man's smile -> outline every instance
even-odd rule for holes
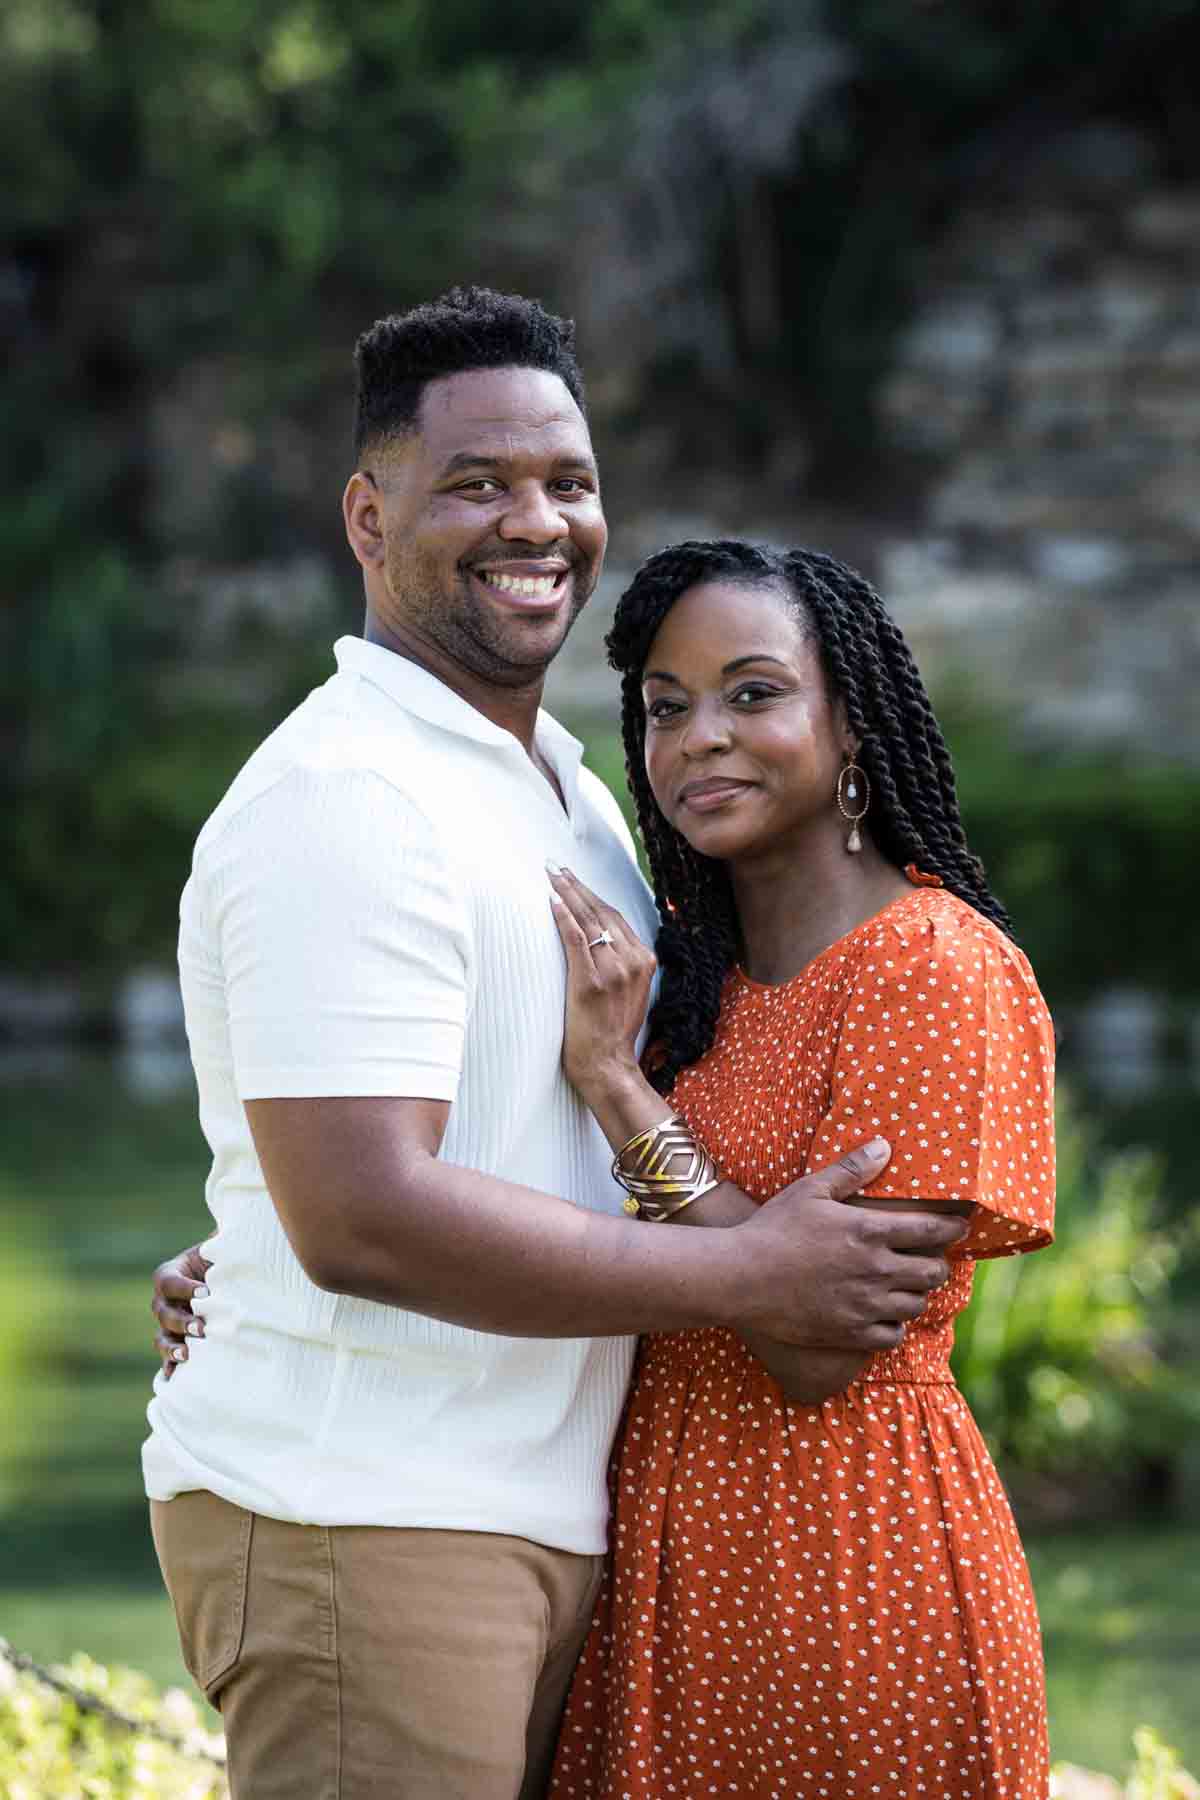
[[[473,568],[469,571],[491,594],[502,596],[521,610],[552,610],[562,598],[571,565],[560,559],[541,561],[528,560]]]

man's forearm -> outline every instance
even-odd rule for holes
[[[929,1288],[945,1277],[943,1258],[911,1255],[949,1242],[945,1221],[930,1219],[885,1224],[839,1202],[871,1181],[887,1159],[883,1141],[850,1152],[837,1164],[792,1184],[733,1230],[679,1231],[602,1213],[440,1159],[447,1101],[328,1097],[311,1099],[247,1099],[245,1104],[267,1188],[302,1267],[318,1286],[495,1333],[536,1337],[612,1335],[713,1325],[758,1331],[787,1342],[869,1350],[896,1342],[895,1317],[915,1317]]]
[[[312,1279],[326,1289],[418,1312],[459,1325],[509,1335],[542,1337],[612,1335],[730,1323],[739,1303],[739,1258],[733,1242],[653,1231],[626,1218],[587,1211],[554,1197],[426,1156],[412,1159],[369,1207],[359,1197],[342,1212],[347,1226],[316,1255],[307,1254],[302,1233],[288,1232]],[[278,1202],[286,1229],[289,1225],[287,1196],[280,1188]]]

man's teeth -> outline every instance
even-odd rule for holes
[[[557,584],[558,575],[542,577],[514,576],[496,572],[487,572],[483,578],[486,583],[503,591],[530,597],[547,597],[552,594]]]

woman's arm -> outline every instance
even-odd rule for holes
[[[633,1138],[672,1115],[670,1104],[646,1081],[636,1054],[636,1041],[643,1023],[656,964],[653,956],[617,911],[605,905],[568,871],[551,872],[554,911],[568,964],[568,993],[563,1056],[565,1069],[617,1153]],[[810,1405],[843,1391],[859,1375],[870,1358],[861,1353],[817,1345],[796,1346],[755,1332],[741,1331],[742,1339],[767,1368],[789,1400]],[[716,1228],[734,1228],[758,1212],[758,1203],[727,1179],[674,1214],[670,1222]],[[956,1212],[954,1205],[875,1202],[856,1196],[855,1203],[874,1210]],[[894,1316],[911,1317],[898,1290]]]
[[[188,1360],[187,1337],[204,1337],[204,1320],[192,1311],[192,1300],[207,1296],[206,1276],[211,1264],[203,1257],[199,1246],[191,1246],[159,1266],[154,1273],[154,1291],[151,1307],[159,1328],[153,1344],[160,1357],[165,1378],[169,1379],[179,1363]]]
[[[639,1134],[675,1115],[669,1102],[649,1084],[640,1066],[635,1045],[644,1023],[656,965],[655,956],[615,909],[605,904],[568,870],[550,871],[551,901],[567,961],[567,1001],[563,1047],[563,1068],[617,1153]],[[680,1222],[731,1228],[745,1222],[757,1211],[756,1203],[727,1180],[672,1216]]]

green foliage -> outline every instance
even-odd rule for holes
[[[1126,1790],[1127,1800],[1200,1800],[1200,1784],[1184,1770],[1177,1752],[1163,1742],[1156,1732],[1144,1726],[1133,1735],[1136,1760]]]
[[[89,968],[168,951],[191,835],[243,754],[294,697],[289,669],[269,671],[250,704],[233,705],[209,669],[209,702],[180,706],[172,678],[193,663],[204,594],[183,594],[168,564],[188,555],[209,566],[274,559],[327,546],[337,506],[326,441],[348,423],[351,343],[369,318],[462,279],[525,280],[531,249],[562,242],[551,213],[568,147],[585,141],[593,116],[645,78],[657,48],[682,24],[709,31],[731,10],[717,0],[610,0],[565,12],[525,3],[506,9],[503,31],[480,31],[479,9],[460,0],[238,0],[11,0],[0,12],[0,156],[7,202],[0,307],[7,345],[0,441],[0,528],[9,588],[0,615],[0,930],[6,964]],[[285,665],[304,631],[275,644]]]
[[[81,1653],[49,1672],[82,1693],[93,1697],[146,1729],[132,1730],[103,1713],[93,1712],[9,1661],[0,1642],[0,1787],[10,1800],[228,1800],[228,1787],[213,1759],[224,1755],[222,1738],[208,1732],[195,1703],[179,1688],[159,1694],[145,1676],[126,1668],[108,1668]],[[1200,1786],[1184,1770],[1178,1756],[1151,1728],[1141,1727],[1134,1734],[1135,1760],[1119,1800],[1200,1800]],[[1053,1800],[1072,1800],[1096,1793],[1096,1777],[1062,1763],[1053,1770],[1050,1790]]]
[[[1135,1761],[1121,1789],[1114,1783],[1100,1782],[1088,1770],[1061,1763],[1051,1771],[1050,1800],[1100,1800],[1109,1795],[1115,1800],[1200,1800],[1200,1784],[1184,1770],[1179,1755],[1148,1726],[1135,1731],[1133,1741]]]
[[[102,1714],[87,1710],[8,1661],[0,1644],[0,1790],[11,1800],[204,1800],[225,1800],[228,1791],[222,1772],[208,1758],[224,1753],[221,1741],[208,1733],[194,1702],[180,1689],[160,1695],[145,1677],[127,1669],[109,1669],[80,1653],[53,1673],[146,1727],[143,1731],[126,1729]],[[162,1741],[160,1732],[184,1747]]]
[[[1170,995],[1200,996],[1200,942],[1190,924],[1193,875],[1200,862],[1200,772],[1184,764],[1127,755],[1072,753],[1014,739],[1006,722],[962,685],[938,698],[938,713],[953,752],[964,819],[973,849],[984,859],[993,887],[1002,896],[1053,1006],[1093,994],[1110,984],[1116,962],[1123,981]]]
[[[180,706],[170,678],[192,662],[204,595],[183,595],[168,565],[189,556],[212,568],[333,548],[333,443],[348,417],[349,344],[364,321],[460,279],[493,279],[569,301],[594,204],[628,204],[637,244],[646,238],[633,166],[647,157],[646,122],[683,115],[681,157],[706,134],[686,130],[686,102],[696,84],[772,57],[832,43],[846,56],[839,96],[766,174],[734,131],[731,162],[681,186],[688,303],[652,306],[656,327],[631,355],[633,424],[655,407],[652,368],[675,369],[680,428],[688,430],[694,377],[684,315],[714,319],[726,366],[717,397],[724,429],[690,433],[690,460],[710,441],[734,458],[768,452],[776,427],[802,419],[819,463],[839,464],[845,481],[869,482],[870,399],[906,305],[907,256],[952,203],[984,136],[1023,93],[1054,98],[1079,68],[1112,116],[1142,115],[1153,130],[1184,114],[1165,87],[1194,57],[1163,54],[1166,33],[1196,29],[1184,0],[1139,0],[1051,17],[1027,0],[1000,23],[987,9],[793,6],[778,0],[606,0],[564,11],[518,0],[495,31],[463,0],[10,0],[0,12],[0,154],[7,206],[0,304],[7,344],[0,451],[0,532],[9,584],[0,619],[0,928],[6,963],[92,966],[167,947],[190,833],[236,761],[293,692],[286,677],[259,686],[256,709],[225,704]],[[1124,893],[1136,832],[1111,849],[1111,889]],[[1191,167],[1182,132],[1175,164]]]
[[[973,1301],[959,1322],[954,1359],[955,1374],[996,1457],[1029,1472],[1101,1471],[1137,1457],[1157,1455],[1184,1441],[1200,1420],[1196,1391],[1164,1357],[1162,1306],[1179,1250],[1153,1223],[1159,1173],[1155,1158],[1143,1151],[1103,1153],[1065,1095],[1059,1095],[1056,1244],[1034,1255],[1000,1259],[978,1266]]]

